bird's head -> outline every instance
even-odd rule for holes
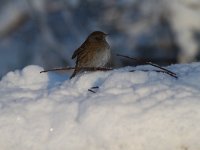
[[[96,42],[100,41],[104,41],[105,39],[108,34],[105,33],[101,31],[95,31],[91,33],[88,37],[89,40],[92,41],[98,41]]]

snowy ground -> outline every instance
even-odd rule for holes
[[[84,74],[69,80],[68,76],[64,76],[54,73],[38,73],[44,69],[38,66],[29,66],[20,71],[11,72],[4,76],[0,83],[0,150],[200,150],[199,138],[200,132],[200,63],[191,63],[193,64],[177,65],[167,67],[178,74],[179,78],[177,80],[165,74],[154,72],[144,72],[140,71],[132,72],[127,72],[133,67],[129,67],[107,72],[96,72]],[[88,88],[94,86],[100,86],[96,93],[88,92]],[[133,69],[150,68],[150,66],[143,66]]]

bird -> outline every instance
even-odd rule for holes
[[[76,63],[74,71],[70,78],[71,79],[77,74],[85,70],[79,68],[84,67],[103,67],[110,61],[111,53],[110,46],[106,40],[106,38],[108,34],[101,31],[95,31],[90,34],[79,48],[75,50],[71,58],[74,59],[76,58]]]

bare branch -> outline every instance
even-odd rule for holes
[[[81,68],[77,68],[78,69],[88,71],[105,71],[114,70],[112,68],[100,67],[79,67]],[[42,71],[39,73],[43,73],[53,71],[60,71],[67,70],[71,70],[75,69],[75,67],[63,67],[61,68],[55,68]]]
[[[177,74],[173,72],[160,66],[157,64],[147,61],[142,61],[142,60],[127,56],[119,54],[116,55],[122,57],[126,58],[131,59],[135,61],[150,65],[160,69],[164,71],[162,72],[165,73],[177,79],[179,77],[176,75]]]
[[[67,70],[76,69],[73,67],[64,67],[60,68],[56,68],[44,70],[39,73],[44,73],[52,71],[60,71]]]
[[[97,86],[93,86],[95,87],[91,87],[91,88],[87,90],[93,93],[95,93],[97,92],[93,90],[96,89],[100,88]]]
[[[147,72],[152,71],[162,73],[164,73],[171,76],[175,78],[178,78],[176,77],[175,77],[167,72],[162,70],[130,70],[129,72],[142,71]]]
[[[89,92],[96,93],[96,92],[91,89],[88,89]]]

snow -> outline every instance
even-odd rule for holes
[[[178,74],[179,78],[177,79],[165,74],[151,71],[147,72],[139,71],[143,68],[152,70],[152,66],[129,67],[121,68],[106,72],[94,72],[81,74],[69,81],[69,75],[63,75],[55,73],[38,73],[44,69],[38,66],[28,66],[21,71],[10,72],[1,79],[0,84],[0,146],[2,150],[77,150],[153,150],[157,149],[162,150],[196,150],[200,149],[199,139],[200,131],[200,67],[200,63],[190,63],[192,64],[173,65],[166,67]],[[101,87],[93,93],[87,90],[95,85]],[[134,72],[127,72],[133,69],[139,70]]]
[[[199,51],[198,47],[198,39],[194,40],[195,38],[195,31],[199,31],[200,29],[200,16],[199,18],[200,10],[200,1],[196,0],[183,0],[181,1],[177,0],[170,3],[169,4],[172,11],[171,12],[172,14],[170,18],[170,22],[174,31],[175,31],[176,36],[175,37],[177,42],[181,49],[181,51],[179,55],[179,62],[192,62],[192,60],[194,60],[197,55]]]

